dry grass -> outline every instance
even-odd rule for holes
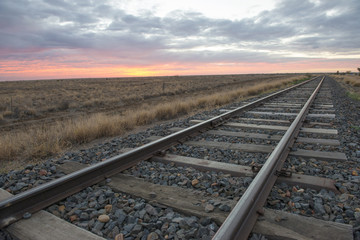
[[[347,88],[347,95],[351,98],[355,100],[360,101],[360,76],[350,75],[333,75],[332,77],[340,83],[346,90]]]
[[[33,119],[37,117],[48,117],[59,113],[64,114],[72,111],[88,113],[98,112],[98,108],[110,110],[144,100],[157,98],[165,96],[173,96],[188,93],[196,93],[200,91],[214,92],[229,89],[237,88],[245,84],[255,84],[259,81],[270,81],[281,78],[289,78],[287,74],[274,75],[270,74],[265,75],[233,75],[211,76],[154,77],[142,78],[126,78],[92,79],[52,80],[9,82],[0,82],[0,113],[4,111],[11,111],[16,113],[6,120],[9,122],[23,120]],[[31,114],[27,114],[27,109],[36,109]]]
[[[360,87],[360,76],[354,75],[332,75],[333,78],[340,82],[342,82],[349,85],[353,87]]]
[[[88,116],[64,121],[58,121],[54,124],[50,125],[43,125],[40,127],[28,129],[25,131],[21,131],[4,133],[0,138],[0,161],[9,161],[20,158],[25,159],[41,159],[55,154],[67,148],[89,142],[95,139],[120,135],[139,126],[146,125],[161,120],[166,120],[181,116],[190,113],[208,108],[212,108],[232,102],[236,100],[256,95],[277,88],[286,86],[290,83],[298,80],[299,76],[273,81],[260,83],[255,86],[241,87],[234,90],[228,90],[203,96],[195,97],[191,97],[166,103],[161,103],[153,106],[145,105],[136,111],[128,110],[122,114],[115,114],[111,115],[103,113],[92,114]]]

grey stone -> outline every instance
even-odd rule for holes
[[[208,228],[213,231],[215,232],[220,228],[214,223],[210,223],[212,224],[208,225]]]
[[[168,220],[172,220],[174,217],[174,212],[170,212],[166,214],[165,218]]]
[[[120,232],[118,227],[116,225],[112,230],[111,234],[113,239],[114,238],[116,238],[114,237],[120,233]]]
[[[175,217],[177,218],[173,218],[172,221],[172,222],[177,223],[181,223],[179,222],[184,221],[184,218],[180,217]]]
[[[127,213],[129,213],[133,211],[133,209],[131,207],[127,206],[122,209]]]
[[[360,212],[355,212],[354,215],[355,218],[358,223],[360,223]]]
[[[349,198],[349,194],[341,194],[339,199],[341,203],[342,202],[346,202]]]
[[[133,228],[134,228],[135,224],[128,224],[124,226],[123,229],[124,230],[129,233],[130,233]]]
[[[175,233],[176,231],[176,227],[174,225],[170,225],[170,226],[167,230],[167,232],[171,234],[171,233]]]
[[[98,231],[102,231],[101,230],[104,226],[106,224],[98,221],[96,221],[94,227],[92,228]]]
[[[146,204],[142,202],[140,203],[136,203],[134,207],[135,210],[140,210],[144,208]]]
[[[89,214],[85,212],[81,212],[80,217],[79,216],[80,221],[84,221],[89,220]]]
[[[205,207],[205,212],[210,213],[208,212],[213,212],[214,210],[214,206],[211,204],[206,204]]]
[[[297,196],[295,197],[294,197],[292,201],[295,203],[296,203],[302,200],[304,198]]]
[[[354,211],[353,211],[349,209],[345,211],[345,215],[349,218],[354,218]]]
[[[148,240],[155,240],[159,239],[159,235],[155,232],[152,232],[148,234],[147,239]]]
[[[201,226],[198,230],[197,236],[198,238],[202,238],[203,236],[208,235],[209,230],[205,227],[203,227]]]
[[[321,213],[319,214],[324,215],[326,212],[323,205],[320,203],[316,202],[314,205],[314,209],[316,213]]]
[[[149,204],[146,204],[145,209],[147,213],[154,216],[158,216],[158,213],[156,209]]]
[[[243,181],[244,181],[244,186],[247,187],[250,185],[253,179],[249,177],[245,177]]]
[[[176,232],[177,237],[181,239],[185,239],[185,230],[184,229],[180,229],[180,230]]]
[[[143,210],[139,211],[139,216],[142,220],[143,219],[146,213],[146,210],[145,209],[141,209]]]
[[[210,224],[211,222],[211,218],[207,217],[202,218],[200,219],[200,223],[202,226],[206,226]]]
[[[14,191],[18,191],[27,186],[28,186],[28,184],[21,182],[20,182],[16,184],[14,189],[12,190]]]
[[[186,224],[191,227],[194,228],[198,227],[197,221],[196,217],[187,217],[186,219],[185,217]]]
[[[222,211],[226,212],[230,212],[231,208],[231,207],[225,204],[223,204],[219,206],[219,209]]]
[[[133,228],[131,232],[131,234],[137,234],[141,232],[142,228],[142,226],[138,224],[136,224]]]
[[[91,208],[95,208],[97,204],[97,202],[96,201],[93,201],[89,202],[88,206]]]
[[[29,219],[32,215],[31,213],[27,212],[23,214],[23,218],[25,219]]]
[[[130,224],[132,223],[136,223],[136,217],[129,215],[128,218],[127,222]]]
[[[188,231],[187,231],[184,233],[185,237],[185,239],[191,239],[195,237],[196,237],[196,235],[197,229],[192,229]]]

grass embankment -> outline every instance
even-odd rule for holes
[[[355,100],[360,101],[360,76],[349,75],[337,76],[339,75],[334,75],[333,77],[344,85],[347,90],[347,96]]]
[[[257,95],[269,91],[283,87],[298,81],[300,77],[293,77],[260,84],[253,86],[241,88],[234,90],[221,92],[206,96],[200,97],[195,97],[146,107],[133,111],[128,111],[121,115],[108,115],[100,113],[73,120],[68,120],[63,122],[59,122],[54,125],[33,129],[29,129],[25,132],[18,132],[5,134],[0,137],[0,160],[4,162],[20,158],[30,160],[45,158],[60,152],[70,147],[86,143],[99,138],[115,136],[123,134],[137,127],[149,124],[161,120],[168,120],[197,111],[216,107],[233,102],[240,99]]]

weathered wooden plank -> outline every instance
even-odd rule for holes
[[[301,107],[302,105],[303,104],[294,103],[290,103],[278,102],[274,102],[272,103],[265,103],[264,106],[279,106],[294,107]]]
[[[291,108],[291,109],[299,111],[301,108],[301,106],[297,106],[281,105],[263,105],[262,107],[266,109],[270,109],[268,110],[272,111],[276,109],[283,110],[283,109],[287,109]]]
[[[332,127],[333,125],[333,123],[327,122],[310,122],[306,121],[305,124],[311,127],[316,126],[325,126]]]
[[[286,131],[288,128],[288,126],[282,126],[272,125],[254,124],[248,124],[242,123],[228,122],[230,123],[225,123],[224,126],[234,127],[239,128],[258,129],[267,130],[284,131]]]
[[[335,107],[331,104],[316,104],[313,106],[320,108],[332,108]]]
[[[224,142],[206,141],[186,141],[184,144],[201,147],[212,148],[225,149],[236,150],[246,152],[252,152],[271,153],[275,146],[264,145],[256,144],[241,144]],[[315,151],[309,150],[305,150],[299,149],[301,150],[291,151],[289,155],[298,157],[309,158],[314,158],[319,160],[330,161],[346,161],[347,159],[345,153],[335,152]],[[152,136],[147,139],[154,141],[162,137],[156,136]]]
[[[272,119],[251,118],[236,118],[236,120],[245,121],[258,122],[262,122],[279,123],[289,125],[290,125],[292,121],[288,120]],[[322,122],[306,122],[307,125],[314,126],[328,126],[330,127],[334,125],[332,123]],[[198,123],[203,121],[205,120],[190,120],[190,123]],[[210,116],[209,120],[211,118]]]
[[[276,111],[283,112],[283,111],[287,112],[298,113],[300,110],[300,108],[296,109],[292,109],[291,107],[291,109],[286,107],[285,108],[283,107],[271,108],[259,107],[253,110],[258,111],[265,111],[263,112],[272,111]]]
[[[273,140],[277,141],[281,139],[282,136],[280,135],[273,135],[256,133],[246,132],[237,132],[221,130],[210,130],[205,133],[210,134],[211,134],[223,136],[243,137],[246,138],[255,138],[260,139]],[[171,131],[175,131],[173,132],[179,131],[185,129],[183,128],[178,127],[174,127],[169,129]]]
[[[250,166],[244,166],[240,165],[207,160],[189,157],[168,154],[161,157],[156,156],[151,158],[151,161],[156,161],[164,163],[174,163],[181,166],[188,166],[204,171],[220,171],[224,173],[230,174],[237,177],[251,176],[252,177],[256,175],[252,170]],[[325,189],[338,193],[338,191],[334,184],[335,182],[334,180],[330,179],[298,174],[292,174],[292,177],[279,177],[277,182],[284,182],[290,185],[298,185],[305,188],[307,187],[318,190]]]
[[[286,131],[288,128],[288,126],[267,125],[259,124],[252,124],[242,123],[231,122],[227,123],[224,123],[223,126],[233,127],[238,128],[253,129],[257,129],[275,131]],[[338,131],[335,129],[314,128],[308,128],[304,127],[300,129],[300,132],[309,133],[313,133],[327,135],[337,135]],[[197,123],[202,122],[202,120],[191,120],[190,123]]]
[[[307,117],[312,118],[328,118],[333,119],[335,118],[335,114],[319,114],[309,113],[307,116]]]
[[[186,141],[185,144],[193,146],[205,147],[210,148],[228,149],[241,151],[246,152],[253,152],[270,153],[276,147],[272,146],[255,144],[240,144],[224,142],[204,141]]]
[[[250,111],[246,113],[248,113],[256,115],[266,115],[283,116],[297,116],[297,113],[293,113],[277,112],[262,112],[254,111]],[[308,114],[307,117],[312,118],[335,118],[335,114]]]
[[[122,174],[118,174],[112,178],[112,181],[108,184],[113,190],[124,192],[131,195],[143,198],[148,201],[153,201],[172,208],[177,211],[184,213],[191,216],[204,217],[208,217],[220,224],[225,220],[227,213],[226,214],[217,209],[210,213],[205,213],[205,206],[203,201],[210,200],[210,198],[204,196],[200,191],[196,191],[191,189],[187,189],[176,187],[159,185],[150,183],[142,179],[127,175]],[[233,201],[225,201],[230,205],[234,205]]]
[[[325,109],[314,108],[310,109],[311,114],[312,113],[316,113],[314,112],[318,113],[316,112],[325,113],[335,113],[335,110],[333,109]]]
[[[189,157],[181,156],[171,154],[167,154],[164,156],[154,156],[149,160],[158,162],[167,163],[174,163],[180,166],[188,166],[204,171],[220,171],[224,173],[231,174],[232,176],[241,177],[248,176],[252,177],[256,175],[249,166],[245,166],[239,165],[220,162],[213,161],[202,159]]]
[[[305,97],[293,96],[291,96],[291,98],[287,97],[278,98],[278,100],[286,102],[299,101],[305,101],[309,99]]]
[[[353,240],[353,229],[351,225],[341,224],[334,222],[321,220],[310,217],[306,217],[289,213],[282,211],[276,210],[264,209],[264,216],[259,217],[258,221],[254,227],[253,232],[259,233],[266,236],[271,239],[286,239],[309,240],[315,239],[318,240],[338,239],[345,240]]]
[[[286,120],[272,119],[266,119],[250,118],[236,118],[236,120],[246,121],[257,122],[269,122],[276,123],[291,124],[291,121],[290,120]]]
[[[23,219],[16,222],[7,227],[6,229],[11,235],[17,239],[22,240],[46,240],[50,239],[55,240],[61,240],[65,239],[74,240],[82,239],[99,240],[105,239],[90,232],[76,226],[51,214],[47,212],[42,210],[34,214],[28,219]],[[0,201],[8,198],[13,195],[2,189],[0,189]]]
[[[310,128],[302,127],[300,130],[300,132],[307,133],[312,133],[326,135],[337,135],[338,133],[339,132],[335,129],[331,129],[315,128]]]
[[[320,151],[304,150],[300,149],[296,151],[291,151],[289,155],[294,156],[306,158],[314,158],[319,160],[330,161],[347,161],[347,158],[345,154],[344,153],[336,152],[328,152]]]
[[[171,207],[176,210],[192,216],[194,215],[200,217],[209,217],[219,224],[220,224],[225,220],[227,213],[222,212],[218,209],[210,213],[205,212],[203,200],[208,200],[205,196],[201,197],[202,193],[196,190],[153,184],[142,179],[123,174],[118,174],[111,177],[111,182],[107,184],[114,190],[127,193],[137,197],[141,197],[148,201],[160,203],[159,204]],[[67,174],[85,167],[88,165],[70,161],[58,166],[58,169]],[[230,205],[234,205],[234,201],[223,200]]]
[[[211,134],[223,136],[242,137],[247,138],[252,138],[269,140],[273,140],[277,141],[281,139],[282,135],[273,135],[256,133],[244,132],[237,132],[221,130],[210,130],[206,132],[207,134]],[[334,146],[339,146],[340,142],[338,140],[334,139],[324,139],[314,138],[298,137],[296,141],[298,142],[305,143],[318,144]],[[175,127],[168,130],[173,131],[175,132],[178,131],[185,129],[183,128]]]
[[[119,174],[112,177],[112,181],[108,183],[110,187],[116,191],[124,192],[134,196],[143,198],[153,204],[158,204],[170,207],[177,211],[191,216],[208,217],[220,225],[227,217],[228,213],[220,211],[217,207],[214,212],[206,213],[204,204],[211,200],[215,200],[210,196],[205,196],[202,192],[178,187],[158,185],[150,183],[145,180],[122,174]],[[352,236],[352,226],[344,224],[329,222],[311,218],[304,217],[288,213],[266,209],[265,213],[256,224],[253,231],[270,237],[283,238],[287,238],[296,236],[296,239],[332,239],[333,235],[337,239],[349,239],[349,236]],[[217,198],[218,202],[229,205],[232,209],[235,205],[236,201],[225,199]],[[316,228],[315,234],[313,234],[312,228]],[[72,172],[73,166],[67,167]],[[278,220],[281,224],[277,225]],[[307,227],[310,223],[311,228]]]
[[[278,141],[283,137],[280,135],[273,135],[256,133],[244,132],[236,132],[221,130],[210,130],[206,132],[208,134],[212,134],[222,136],[245,137],[243,138],[255,138],[259,139],[272,140]]]
[[[312,138],[298,137],[296,140],[296,142],[301,143],[319,144],[323,145],[336,146],[340,146],[340,142],[338,140],[334,139],[324,139]]]
[[[252,152],[271,153],[275,146],[262,145],[258,144],[240,144],[223,142],[203,141],[188,141],[184,143],[186,144],[196,146],[212,148],[227,149],[242,151],[247,152]],[[345,153],[335,152],[315,151],[309,150],[299,150],[295,151],[291,151],[288,155],[306,158],[314,158],[319,160],[330,161],[346,161],[347,159]]]
[[[234,122],[227,122],[229,123],[224,123],[223,126],[233,127],[238,128],[242,128],[257,129],[270,130],[281,131],[285,131],[289,128],[286,126],[269,125],[255,124],[238,123]],[[190,123],[196,124],[197,123],[203,122],[203,120],[190,120]]]

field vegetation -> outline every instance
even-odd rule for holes
[[[139,78],[58,80],[9,82],[0,82],[0,133],[0,160],[1,164],[0,171],[6,171],[53,156],[63,151],[100,138],[122,135],[138,127],[154,123],[159,121],[168,120],[207,109],[224,105],[234,101],[246,98],[290,85],[309,78],[311,76],[281,74],[283,75],[244,75],[167,77]]]
[[[332,77],[340,83],[347,91],[347,95],[351,98],[355,100],[360,101],[360,76],[354,75],[333,75]]]

